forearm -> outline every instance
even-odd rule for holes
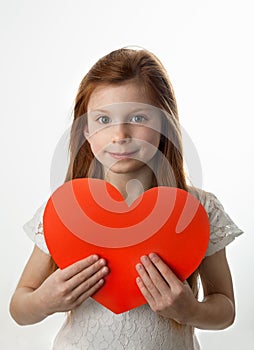
[[[10,305],[10,311],[11,315],[16,322],[20,325],[26,325],[38,323],[48,316],[45,312],[45,309],[40,301],[37,296],[35,291],[30,288],[23,287],[17,289],[12,298]]]
[[[217,293],[206,296],[202,302],[198,302],[197,306],[195,311],[191,317],[186,323],[190,324],[195,327],[200,329],[213,330],[217,330],[224,329],[230,326],[234,322],[235,314],[235,310],[234,303],[226,296],[222,294]]]

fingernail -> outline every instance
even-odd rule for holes
[[[108,274],[109,270],[107,266],[106,266],[102,268],[102,272],[106,274],[107,272]]]
[[[137,270],[141,270],[142,269],[142,265],[141,264],[137,264],[136,267]]]
[[[105,265],[106,262],[105,259],[100,259],[99,264],[101,265]]]
[[[138,284],[141,282],[141,278],[139,277],[138,278],[137,276],[136,281]]]
[[[100,279],[98,282],[99,285],[103,285],[104,283],[104,279]]]
[[[144,263],[148,261],[148,257],[146,256],[142,256],[141,258],[141,262]]]
[[[158,256],[158,255],[154,253],[150,253],[149,256],[151,260],[153,260],[159,257]]]

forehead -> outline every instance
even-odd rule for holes
[[[127,102],[131,102],[152,105],[152,101],[149,97],[144,91],[137,83],[130,82],[128,83],[124,83],[117,85],[102,85],[97,87],[92,93],[89,100],[87,108],[88,112],[102,108],[100,107],[116,104]]]

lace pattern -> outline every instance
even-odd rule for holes
[[[222,249],[231,242],[238,236],[243,233],[236,225],[225,211],[222,205],[214,194],[197,189],[190,188],[190,193],[197,197],[197,198],[201,203],[204,207],[208,215],[210,223],[210,242],[205,256],[209,256]],[[31,220],[26,223],[23,227],[28,236],[32,239],[37,246],[47,254],[49,253],[43,234],[43,214],[46,204],[45,202],[36,212]]]
[[[45,202],[35,213],[31,220],[24,224],[23,228],[24,230],[32,241],[44,252],[49,255],[49,252],[44,238],[43,225],[43,215],[46,204]]]
[[[158,349],[163,350],[198,350],[200,349],[192,327],[190,326],[183,326],[179,329],[173,326],[171,320],[160,317],[151,310],[148,305],[144,305],[130,311],[117,315],[106,309],[90,298],[73,312],[67,319],[54,342],[53,350],[78,350],[82,349],[97,350],[107,349],[112,350],[154,350]]]
[[[148,305],[144,305],[119,315],[113,313],[96,302],[91,297],[80,306],[71,312],[71,317],[67,317],[65,322],[58,334],[53,345],[53,350],[100,350],[104,349],[117,350],[199,350],[200,348],[192,327],[190,326],[183,326],[179,329],[173,326],[171,320],[167,320],[160,317],[151,310]],[[210,221],[210,241],[206,256],[212,255],[223,248],[243,232],[235,224],[226,213],[222,205],[213,194],[192,188],[190,192],[198,198],[206,210]],[[45,204],[39,208],[32,219],[24,225],[24,229],[28,235],[40,249],[49,254],[44,238],[42,221]]]
[[[239,229],[229,216],[225,211],[223,206],[215,195],[211,193],[202,191],[203,193],[198,198],[206,210],[209,218],[210,226],[210,240],[208,248],[205,256],[209,256],[222,249],[226,247],[230,243],[238,236],[244,232]]]

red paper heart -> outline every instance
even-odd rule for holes
[[[92,296],[95,300],[115,313],[121,313],[146,303],[135,282],[137,275],[135,268],[141,256],[154,252],[158,253],[182,281],[189,277],[194,270],[198,267],[205,254],[209,240],[209,221],[206,211],[197,199],[184,190],[168,187],[156,187],[144,192],[129,208],[117,189],[107,182],[97,179],[76,179],[66,183],[58,188],[52,195],[48,201],[44,212],[43,223],[46,242],[49,250],[54,260],[61,269],[92,254],[97,254],[107,260],[110,272],[103,287]]]

